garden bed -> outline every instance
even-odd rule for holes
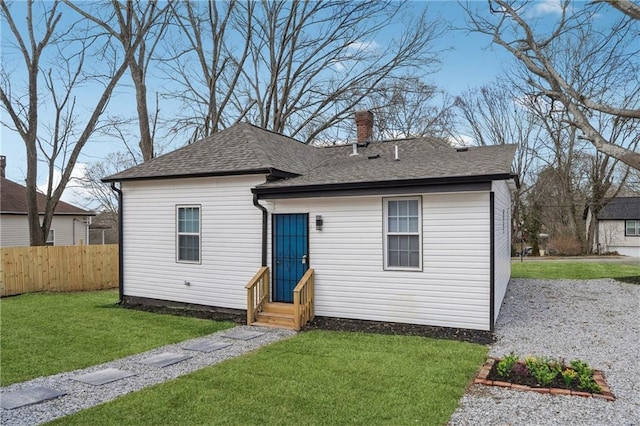
[[[557,375],[549,380],[549,384],[541,385],[528,370],[526,361],[518,360],[508,367],[506,372],[503,361],[502,375],[498,370],[498,366],[502,359],[492,357],[487,359],[474,381],[475,384],[494,386],[524,391],[531,391],[543,394],[569,395],[598,398],[613,402],[615,398],[605,380],[604,375],[600,370],[590,370],[592,381],[592,386],[586,386],[589,391],[582,389],[578,380],[578,374],[573,368],[562,363]],[[567,376],[567,380],[563,378],[563,373]],[[557,361],[551,361],[552,365]]]

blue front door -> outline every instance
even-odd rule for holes
[[[274,214],[273,219],[273,301],[293,303],[293,290],[308,268],[308,214]]]

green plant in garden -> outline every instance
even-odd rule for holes
[[[531,355],[526,356],[523,361],[513,352],[511,352],[496,364],[496,371],[500,377],[509,378],[517,383],[520,380],[534,379],[537,385],[545,387],[550,385],[556,380],[562,379],[567,387],[570,389],[572,384],[581,390],[594,393],[599,393],[603,390],[595,381],[593,377],[593,369],[589,367],[587,363],[579,360],[572,360],[569,365],[566,365],[563,359],[551,359],[547,357],[538,357]]]
[[[531,375],[535,378],[539,385],[546,386],[550,384],[557,375],[556,369],[551,367],[551,363],[548,359],[541,357],[527,357],[525,360],[527,367],[531,373]]]
[[[502,377],[508,377],[510,374],[514,366],[518,360],[518,356],[514,352],[510,352],[509,355],[505,356],[503,359],[498,362],[497,367],[498,374]]]
[[[565,368],[561,373],[562,376],[565,383],[567,387],[569,387],[577,375],[576,371],[572,369],[568,368]]]

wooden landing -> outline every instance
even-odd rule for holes
[[[257,314],[257,321],[252,323],[251,325],[271,327],[279,328],[294,329],[294,309],[293,304],[276,302],[272,302],[268,303],[265,303],[263,307],[263,311]]]

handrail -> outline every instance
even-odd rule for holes
[[[314,269],[308,269],[296,286],[293,292],[294,298],[294,329],[298,331],[306,324],[314,318]]]
[[[260,268],[257,272],[245,287],[247,290],[247,324],[249,325],[256,321],[258,312],[262,311],[264,304],[269,301],[269,268],[265,266]]]

